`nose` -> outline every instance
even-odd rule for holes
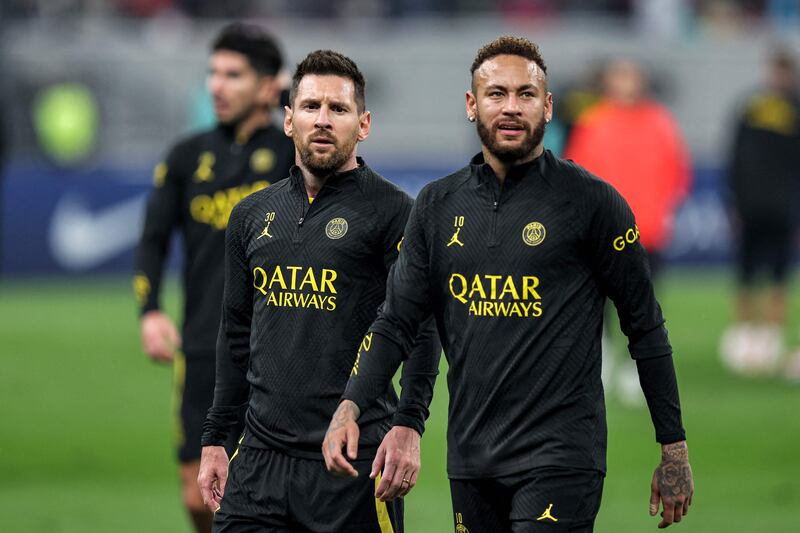
[[[222,85],[222,80],[220,76],[214,75],[212,74],[208,79],[208,89],[212,96],[218,96],[221,91]]]
[[[315,127],[321,129],[330,129],[331,127],[329,110],[328,110],[327,106],[323,105],[320,107],[316,117],[315,123]]]
[[[503,113],[507,115],[520,115],[521,111],[519,98],[515,94],[510,94],[504,103],[503,109]]]

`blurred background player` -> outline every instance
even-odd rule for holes
[[[215,379],[215,350],[224,280],[224,236],[230,212],[240,199],[285,177],[294,161],[294,146],[284,133],[272,124],[272,112],[277,107],[282,89],[280,78],[283,61],[276,41],[258,26],[236,23],[223,28],[212,45],[209,66],[208,88],[213,100],[218,126],[178,142],[154,171],[154,186],[148,202],[143,232],[136,255],[134,287],[141,314],[141,337],[144,351],[154,362],[173,363],[180,404],[180,426],[178,455],[184,504],[198,532],[211,530],[212,513],[204,506],[196,481],[199,469],[201,428],[207,411],[212,404]],[[183,287],[185,292],[184,321],[181,335],[159,304],[162,275],[172,233],[179,228],[183,239]]]
[[[729,369],[747,374],[770,373],[776,370],[784,350],[784,326],[786,318],[787,268],[790,262],[796,226],[796,209],[800,178],[800,98],[798,94],[796,62],[787,50],[775,49],[768,60],[764,85],[748,98],[738,112],[735,139],[728,170],[736,228],[738,232],[738,286],[734,322],[723,334],[720,344],[720,356]],[[757,274],[763,270],[769,276],[766,299],[759,301],[755,285]],[[800,358],[787,366],[787,373],[800,379]]]
[[[643,69],[635,62],[624,58],[610,61],[602,75],[603,98],[580,116],[568,140],[564,157],[575,161],[614,186],[629,203],[635,215],[642,243],[647,251],[652,276],[655,280],[661,269],[663,253],[672,238],[672,223],[676,209],[687,195],[691,184],[690,161],[680,129],[668,109],[648,96],[648,85]],[[610,389],[615,385],[621,400],[629,404],[642,403],[637,374],[633,365],[622,363],[615,376],[611,375],[614,366],[607,341],[604,341],[604,356],[603,367],[606,385]]]

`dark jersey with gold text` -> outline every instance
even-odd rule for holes
[[[433,313],[449,365],[448,473],[451,478],[491,478],[521,473],[541,466],[605,471],[606,425],[601,373],[601,338],[604,300],[608,296],[615,304],[634,359],[669,355],[671,351],[661,312],[654,295],[645,254],[631,209],[615,190],[580,167],[546,152],[533,162],[513,168],[501,188],[490,166],[478,154],[468,167],[424,187],[417,199],[405,233],[403,248],[388,283],[385,307],[369,331],[374,337],[372,351],[361,350],[361,372],[351,378],[344,396],[363,408],[374,395],[371,374],[389,361],[386,350],[376,350],[379,338],[397,346],[407,346],[416,323]],[[658,435],[669,439],[681,435],[682,427],[673,427],[674,435]]]
[[[294,161],[294,145],[284,132],[272,126],[256,130],[248,139],[236,139],[232,127],[221,126],[193,136],[177,144],[169,153],[165,161],[157,165],[154,172],[154,187],[149,197],[142,236],[136,253],[134,287],[141,314],[159,308],[159,295],[163,269],[173,231],[180,228],[185,252],[183,267],[184,302],[183,351],[191,356],[203,354],[213,358],[219,324],[223,284],[225,230],[233,206],[248,195],[286,177]]]
[[[226,239],[226,278],[222,321],[217,356],[217,379],[214,402],[206,421],[202,445],[218,445],[225,441],[237,406],[248,401],[243,445],[279,450],[292,456],[322,460],[320,448],[326,429],[351,372],[359,372],[355,360],[360,344],[371,342],[365,334],[384,299],[387,275],[397,256],[412,200],[403,192],[359,161],[357,169],[330,176],[312,203],[308,198],[300,168],[294,166],[289,178],[243,200],[232,213]],[[439,346],[431,327],[423,331],[402,372],[403,395],[399,401],[390,383],[384,388],[378,402],[361,415],[362,433],[359,459],[373,454],[391,423],[413,427],[421,433],[438,368]]]

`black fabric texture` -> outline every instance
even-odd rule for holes
[[[372,346],[372,353],[360,361],[360,373],[351,377],[344,397],[366,406],[397,367],[397,350],[406,351],[420,322],[433,314],[449,366],[448,474],[452,478],[479,478],[503,476],[549,466],[606,471],[606,422],[603,389],[600,377],[603,307],[607,297],[614,303],[633,358],[643,359],[672,354],[660,307],[654,295],[646,252],[640,243],[634,217],[627,203],[611,186],[571,162],[558,159],[548,151],[534,161],[511,170],[502,187],[480,154],[466,167],[425,187],[417,198],[407,226],[402,250],[388,283],[386,303],[369,331],[388,340]]]
[[[231,425],[231,416],[241,402],[248,401],[244,445],[278,450],[291,455],[322,461],[321,442],[350,374],[359,373],[358,347],[370,345],[372,335],[365,335],[385,297],[386,279],[396,259],[412,202],[404,192],[371,170],[359,158],[359,168],[330,176],[311,204],[308,199],[301,172],[295,166],[289,178],[246,198],[233,210],[226,238],[226,279],[217,356],[217,380],[214,402],[206,421],[203,445],[220,444]],[[391,383],[386,383],[376,402],[361,413],[360,458],[372,456],[397,415],[399,423],[422,431],[431,399],[441,350],[432,326],[413,331],[402,376],[402,399],[398,399]]]
[[[656,440],[663,445],[685,440],[686,436],[682,423],[677,380],[672,356],[663,356],[658,358],[642,359],[636,361],[641,387],[644,393],[656,433]]]

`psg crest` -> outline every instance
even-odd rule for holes
[[[536,246],[542,243],[546,235],[546,228],[539,222],[531,222],[524,227],[522,234],[522,238],[526,245],[531,246]]]
[[[325,231],[328,238],[335,240],[342,238],[346,234],[348,230],[348,225],[347,221],[343,218],[335,218],[330,220],[326,227]]]

